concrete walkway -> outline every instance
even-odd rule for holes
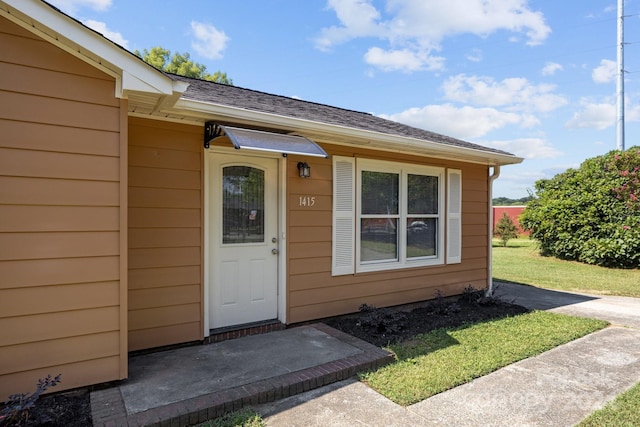
[[[506,301],[521,305],[531,309],[546,310],[570,315],[595,318],[608,321],[613,325],[622,325],[634,328],[640,329],[640,299],[627,297],[593,295],[543,289],[530,286],[494,281],[495,295]]]
[[[506,300],[534,308],[608,320],[615,325],[532,358],[522,361],[406,408],[397,405],[355,380],[344,381],[300,395],[255,407],[269,426],[518,426],[573,426],[619,394],[640,381],[640,299],[586,295],[546,290],[516,284],[500,284],[496,293]]]

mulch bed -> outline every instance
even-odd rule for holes
[[[36,402],[36,406],[30,412],[30,417],[24,422],[17,424],[7,424],[9,425],[32,426],[57,427],[83,427],[92,426],[92,422],[89,393],[87,390],[75,390],[72,391],[43,396]],[[5,426],[0,420],[0,426]]]
[[[507,317],[525,313],[529,310],[521,306],[504,302],[495,298],[484,298],[478,293],[466,294],[454,300],[450,299],[439,298],[421,305],[411,307],[377,308],[362,306],[360,312],[349,315],[338,316],[322,320],[325,324],[378,346],[382,347],[412,338],[418,335],[442,328],[455,328],[468,324]]]

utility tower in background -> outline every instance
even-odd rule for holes
[[[625,107],[624,102],[624,32],[624,0],[618,0],[617,40],[617,94],[616,98],[617,102],[616,131],[616,148],[621,151],[625,151],[625,126],[624,111]]]

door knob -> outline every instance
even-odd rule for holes
[[[279,250],[275,248],[273,248],[271,252],[273,253],[271,254],[277,255],[279,252]]]

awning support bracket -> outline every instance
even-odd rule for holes
[[[223,131],[222,127],[216,123],[212,121],[206,121],[204,128],[204,148],[207,149],[210,147],[210,141],[222,135]]]

